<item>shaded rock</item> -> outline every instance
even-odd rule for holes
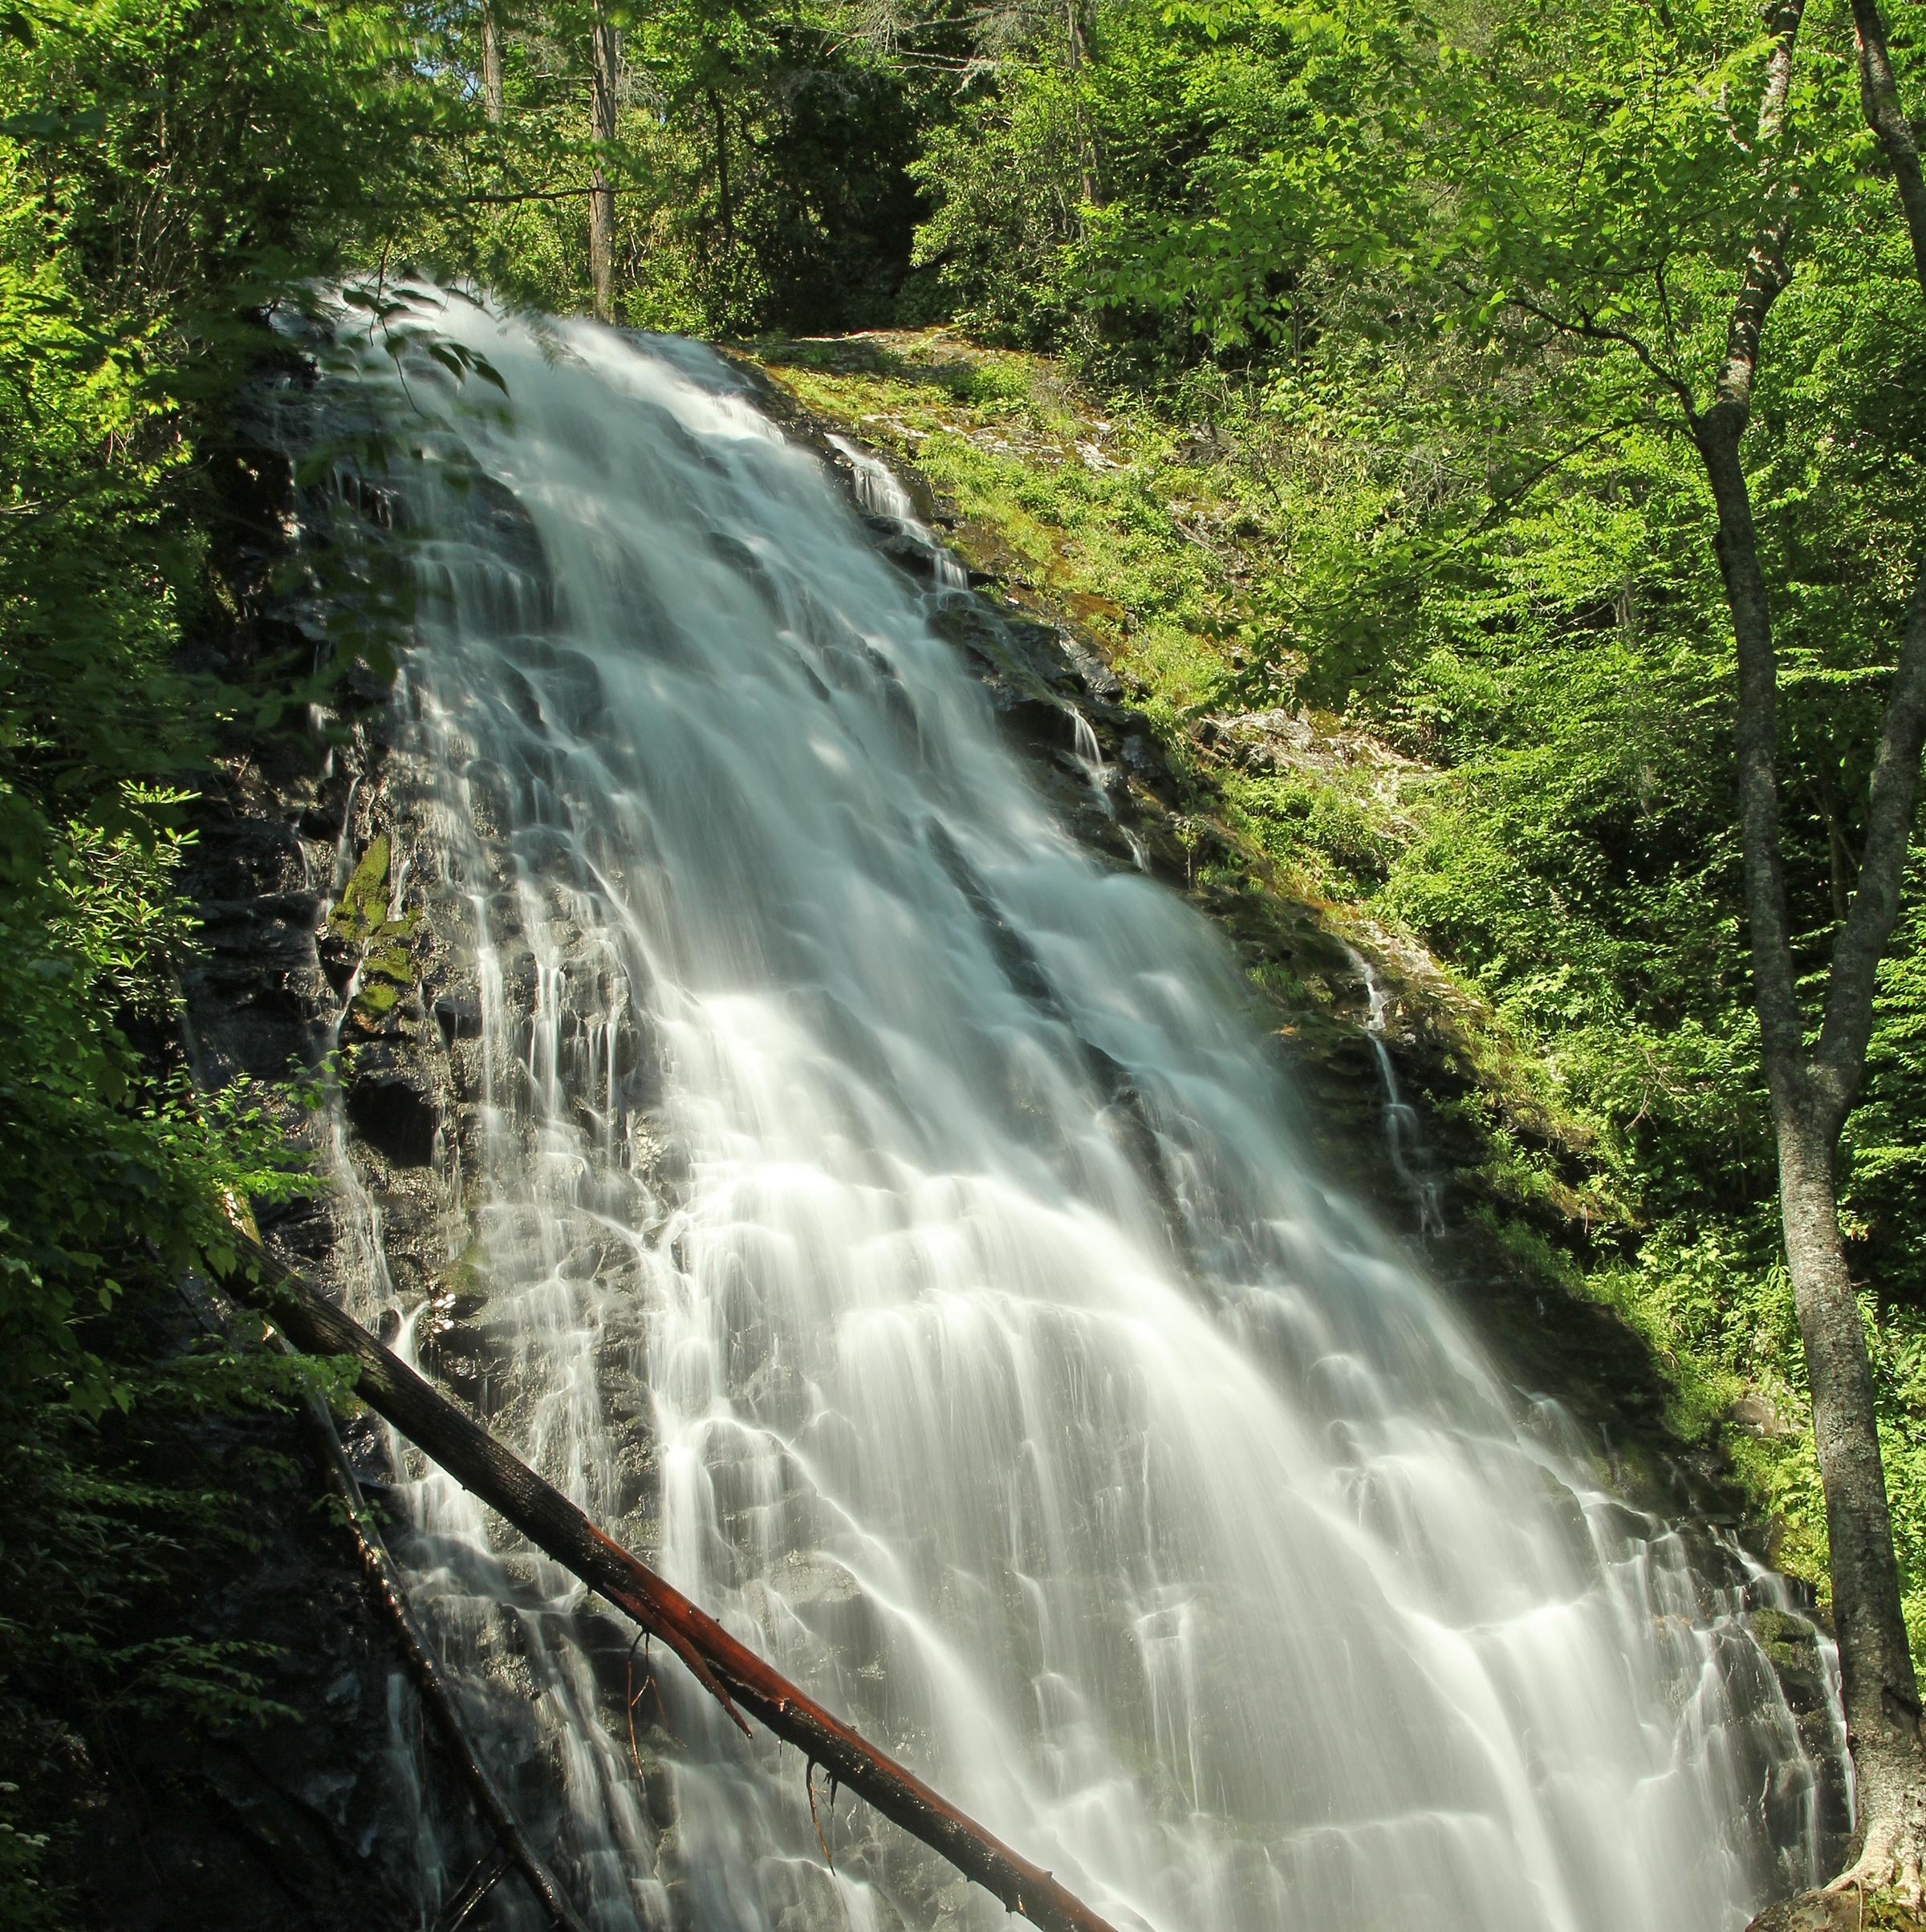
[[[482,1032],[482,1014],[479,997],[475,992],[465,989],[449,988],[438,994],[433,1003],[433,1014],[445,1041],[451,1045],[456,1041],[478,1038]]]
[[[356,1131],[373,1147],[394,1164],[401,1167],[428,1167],[433,1160],[440,1112],[435,1100],[419,1077],[400,1067],[358,1064],[347,1082],[345,1099],[349,1118]]]

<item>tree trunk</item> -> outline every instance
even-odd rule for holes
[[[1863,1324],[1845,1258],[1838,1216],[1835,1167],[1836,1134],[1814,1102],[1782,1106],[1775,1097],[1782,1228],[1810,1390],[1817,1452],[1826,1503],[1834,1623],[1839,1648],[1847,1721],[1855,1776],[1855,1835],[1860,1853],[1857,1868],[1880,1884],[1896,1876],[1913,1903],[1920,1902],[1920,1807],[1926,1793],[1926,1760],[1920,1739],[1920,1707],[1904,1615]]]
[[[1894,172],[1896,187],[1912,243],[1917,277],[1926,290],[1926,180],[1923,180],[1916,138],[1899,95],[1888,54],[1883,23],[1876,0],[1853,0],[1852,9],[1857,45],[1863,116],[1879,140]]]
[[[307,1353],[348,1358],[356,1369],[357,1393],[411,1440],[540,1548],[674,1652],[746,1733],[742,1710],[933,1850],[1045,1932],[1115,1932],[1045,1871],[1029,1862],[805,1695],[666,1581],[601,1532],[582,1512],[361,1327],[270,1256],[236,1226],[237,1256],[216,1272],[228,1292],[260,1309],[288,1340]]]
[[[589,200],[590,258],[595,315],[605,323],[614,320],[614,272],[615,193],[607,171],[608,153],[616,134],[617,51],[616,31],[602,0],[595,0],[591,28],[591,124],[595,151]]]
[[[719,93],[711,87],[707,93],[713,122],[718,197],[718,211],[725,262],[727,266],[733,256],[734,242],[733,199],[725,114]]]
[[[481,80],[486,118],[492,124],[499,124],[505,117],[505,99],[502,67],[500,30],[493,0],[483,0],[480,19],[481,60]]]

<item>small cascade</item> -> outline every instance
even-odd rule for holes
[[[1384,1134],[1388,1155],[1394,1173],[1416,1213],[1416,1233],[1421,1244],[1444,1232],[1441,1186],[1430,1167],[1418,1114],[1404,1098],[1387,1037],[1393,998],[1372,963],[1354,948],[1347,948],[1367,991],[1365,1029],[1376,1064],[1383,1098]]]
[[[1074,736],[1072,756],[1104,814],[1116,826],[1130,852],[1137,871],[1148,874],[1150,869],[1148,849],[1140,833],[1119,818],[1117,809],[1115,769],[1103,757],[1095,730],[1083,712],[1072,707],[1071,712]]]
[[[1818,1767],[1750,1625],[1746,1574],[1618,1498],[1555,1403],[1522,1406],[1403,1247],[1316,1167],[1226,947],[1175,894],[1086,852],[1054,818],[935,618],[957,577],[895,569],[879,549],[933,542],[887,468],[844,444],[856,509],[819,453],[782,436],[725,361],[693,343],[504,319],[453,297],[429,318],[462,355],[363,345],[350,316],[310,411],[393,426],[392,544],[416,590],[386,801],[414,869],[395,873],[429,920],[450,1097],[429,1174],[441,1247],[424,1283],[382,1260],[385,1175],[341,1132],[331,1141],[348,1296],[432,1366],[461,1358],[463,1396],[547,1476],[741,1636],[1129,1932],[1733,1932],[1768,1893],[1814,1875]],[[860,1808],[810,1801],[794,1756],[751,1741],[436,1470],[388,1443],[413,1591],[499,1771],[597,1932],[990,1932],[1002,1910]],[[1372,986],[1392,1157],[1426,1227],[1435,1215]],[[425,1857],[421,1918],[434,1922],[451,1877]],[[1087,720],[1077,738],[1094,789],[1111,785]],[[449,373],[485,357],[508,400]]]
[[[884,461],[841,436],[831,434],[825,439],[849,466],[856,501],[872,517],[891,520],[928,553],[937,590],[967,588],[969,578],[965,566],[920,518],[908,489]]]

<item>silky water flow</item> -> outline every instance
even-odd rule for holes
[[[932,615],[955,582],[919,588],[882,557],[821,455],[774,427],[722,359],[690,343],[509,320],[450,296],[433,319],[440,352],[338,354],[323,390],[383,429],[417,605],[397,710],[425,827],[415,879],[474,976],[479,1111],[449,1161],[449,1254],[482,1289],[497,1363],[474,1394],[493,1427],[703,1606],[1128,1932],[1713,1932],[1812,1868],[1818,1779],[1739,1601],[1693,1573],[1680,1535],[1606,1494],[1570,1423],[1504,1386],[1429,1283],[1306,1159],[1295,1098],[1217,939],[1173,893],[1079,846],[1044,805]],[[745,1743],[660,1655],[648,1659],[448,1479],[394,1445],[416,1601],[464,1681],[496,1683],[477,1718],[511,1783],[550,1790],[555,1864],[601,1932],[867,1932],[1001,1926],[1001,1908],[819,1780],[767,1738]],[[333,1143],[359,1313],[418,1331],[382,1260],[381,1213],[341,1135]],[[423,1812],[424,1919],[457,1884]],[[479,356],[506,389],[448,372]],[[867,507],[908,518],[872,473]]]

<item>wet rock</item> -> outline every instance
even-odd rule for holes
[[[404,1167],[427,1167],[434,1159],[440,1111],[434,1097],[418,1074],[390,1061],[359,1056],[349,1075],[345,1097],[348,1116],[356,1132],[394,1165]]]
[[[1151,785],[1168,778],[1168,764],[1156,741],[1144,733],[1132,733],[1124,739],[1121,748],[1122,760],[1132,775]]]
[[[719,531],[710,531],[705,541],[712,553],[730,566],[754,591],[769,611],[779,615],[782,607],[782,599],[766,564],[749,546],[731,534]]]
[[[514,712],[525,724],[537,731],[543,729],[544,720],[539,697],[528,679],[511,665],[503,665],[501,672],[502,681]]]
[[[457,1041],[480,1038],[483,1023],[479,994],[465,988],[447,988],[440,992],[433,1000],[433,1015],[445,1042],[451,1045]]]
[[[480,1395],[490,1366],[490,1352],[483,1337],[474,1329],[458,1323],[438,1329],[424,1344],[421,1353],[425,1365],[437,1380],[445,1383],[465,1401],[473,1402]]]
[[[1087,648],[1071,634],[1058,633],[1058,647],[1080,685],[1095,697],[1113,701],[1121,697],[1123,688],[1119,678],[1095,652]]]
[[[878,547],[882,555],[908,575],[921,582],[934,582],[938,574],[939,557],[933,545],[906,532],[885,539]]]
[[[464,484],[469,500],[470,527],[490,555],[546,587],[551,580],[551,572],[539,531],[526,509],[510,489],[485,472],[473,469],[464,472]]]
[[[466,802],[472,824],[477,835],[484,838],[500,838],[512,821],[514,793],[510,776],[497,761],[478,757],[469,761],[464,770],[467,789]]]
[[[304,1194],[283,1202],[262,1202],[257,1209],[258,1221],[265,1238],[270,1238],[278,1248],[285,1249],[299,1260],[313,1263],[328,1254],[338,1236],[329,1198]]]
[[[1065,634],[1054,625],[1031,619],[1006,615],[1002,627],[1010,643],[1034,673],[1046,682],[1060,688],[1074,685],[1076,680],[1065,657]]]
[[[998,712],[1008,728],[1038,746],[1068,749],[1075,744],[1075,724],[1070,709],[1052,697],[998,688],[993,694]]]
[[[567,732],[578,736],[593,736],[607,718],[607,702],[601,674],[593,660],[583,652],[552,645],[541,640],[532,640],[523,647],[520,660],[530,670],[535,672],[543,715],[559,721]]]
[[[1007,640],[995,615],[981,599],[973,597],[953,597],[944,599],[928,615],[929,627],[939,636],[966,651],[993,669],[999,667],[1008,656]]]

